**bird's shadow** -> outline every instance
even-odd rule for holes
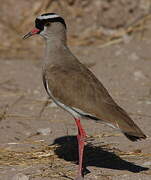
[[[91,145],[92,144],[88,144],[85,146],[84,155],[84,174],[86,174],[90,172],[86,167],[89,166],[94,166],[104,168],[119,170],[125,170],[136,173],[147,170],[150,168],[143,167],[127,161],[122,159],[114,153],[112,152],[108,152],[107,150],[100,147]],[[70,161],[78,163],[78,148],[76,136],[62,136],[64,137],[60,137],[54,140],[54,144],[58,145],[56,149],[55,148],[55,153],[57,154],[59,158],[62,158],[67,161]]]

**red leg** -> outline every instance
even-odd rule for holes
[[[84,146],[85,142],[86,134],[80,122],[80,119],[76,119],[75,117],[76,124],[78,128],[78,133],[77,137],[78,143],[79,157],[79,165],[78,176],[76,180],[82,180],[83,178],[83,156]]]

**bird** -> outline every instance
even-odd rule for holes
[[[34,35],[39,35],[43,37],[46,45],[45,50],[46,53],[42,65],[42,77],[44,86],[46,91],[48,95],[54,102],[58,106],[66,111],[72,115],[75,120],[77,126],[78,132],[77,138],[78,146],[79,158],[78,175],[76,176],[76,180],[81,180],[84,178],[83,167],[83,158],[84,148],[86,140],[87,135],[82,125],[81,120],[84,119],[89,119],[104,123],[117,129],[121,131],[129,140],[134,141],[145,139],[146,135],[142,131],[134,122],[125,110],[116,103],[103,85],[93,73],[73,55],[67,44],[67,26],[63,17],[62,17],[56,13],[45,13],[38,16],[35,20],[35,27],[28,33],[23,36],[23,39],[26,39]]]

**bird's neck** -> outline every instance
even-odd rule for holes
[[[49,63],[54,62],[57,58],[57,57],[61,55],[61,51],[62,52],[67,48],[67,44],[66,35],[62,36],[56,35],[58,36],[51,35],[46,39],[46,43],[45,52],[46,54],[45,59],[45,63]]]

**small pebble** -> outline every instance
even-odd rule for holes
[[[43,135],[49,135],[51,133],[51,129],[49,128],[41,128],[37,130],[37,132]]]
[[[21,173],[19,173],[15,175],[12,179],[13,180],[29,180],[29,176],[27,176]]]
[[[151,166],[151,161],[147,161],[142,164],[144,166]]]
[[[146,101],[147,106],[148,105],[151,105],[151,101]]]
[[[132,36],[127,35],[129,34],[124,34],[123,36],[123,40],[125,44],[129,43],[132,39]]]
[[[140,71],[135,71],[134,74],[134,78],[135,80],[144,79],[145,77],[145,75]]]
[[[134,61],[139,60],[139,57],[134,51],[131,55],[130,53],[129,59]]]
[[[121,49],[120,49],[115,52],[115,56],[119,56],[123,54],[123,50]]]

